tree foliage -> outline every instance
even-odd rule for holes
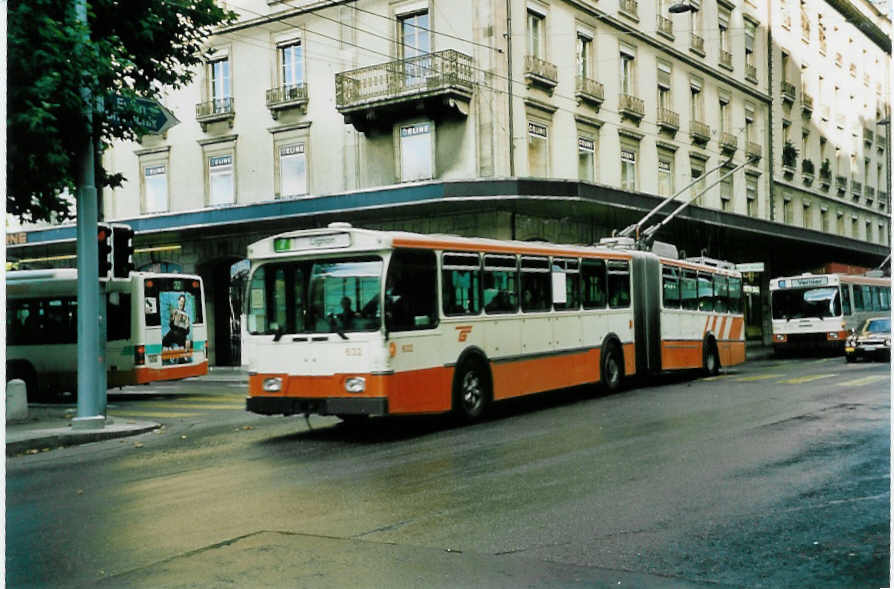
[[[205,39],[217,27],[234,21],[237,15],[218,6],[214,0],[88,0],[88,27],[77,22],[73,0],[11,0],[8,7],[7,28],[8,99],[7,103],[7,211],[24,221],[63,220],[74,215],[62,193],[76,194],[78,154],[88,132],[81,86],[88,87],[95,98],[114,94],[158,99],[165,88],[180,88],[189,82],[202,58]],[[126,106],[119,106],[113,121],[107,112],[95,112],[93,126],[101,151],[114,139],[134,140],[144,133]],[[124,180],[120,175],[107,172],[97,165],[97,187],[118,185]]]

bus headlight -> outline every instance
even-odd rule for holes
[[[280,377],[273,377],[267,378],[263,381],[263,390],[266,392],[278,392],[282,390],[282,383],[283,379]]]
[[[774,334],[774,340],[777,342],[786,342],[788,337],[784,334]]]
[[[366,386],[366,382],[364,377],[350,377],[345,380],[345,390],[350,393],[361,393],[365,391]]]
[[[838,340],[840,335],[836,332],[828,332],[827,335],[827,340]]]

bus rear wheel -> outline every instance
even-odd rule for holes
[[[623,356],[618,345],[613,342],[608,344],[603,354],[601,370],[601,378],[602,382],[608,391],[613,393],[621,389],[624,374],[623,363]]]
[[[489,380],[485,365],[481,362],[476,360],[470,360],[463,363],[458,370],[454,380],[453,407],[456,414],[463,420],[467,422],[472,422],[480,419],[483,415],[490,398],[490,389]]]
[[[720,361],[717,346],[715,341],[711,340],[705,343],[705,349],[703,361],[703,370],[707,376],[715,376],[719,373],[720,367]]]

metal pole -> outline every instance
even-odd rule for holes
[[[104,338],[100,328],[100,313],[105,313],[104,305],[100,307],[101,299],[98,277],[97,206],[97,193],[95,185],[93,133],[92,128],[92,96],[89,88],[81,87],[81,94],[85,108],[86,132],[80,151],[79,174],[79,186],[77,198],[77,250],[78,342],[77,349],[78,363],[77,380],[78,390],[77,415],[72,424],[73,429],[103,428],[105,421],[104,412],[105,388],[100,389],[105,380]],[[86,0],[75,0],[76,21],[87,26]]]
[[[514,144],[514,124],[513,91],[512,37],[511,0],[506,0],[507,20],[507,31],[506,35],[507,43],[507,55],[508,73],[507,77],[508,101],[508,121],[509,143],[509,173],[510,177],[515,177]]]

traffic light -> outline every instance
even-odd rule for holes
[[[114,278],[128,278],[130,274],[134,269],[133,256],[133,245],[134,231],[130,226],[124,225],[112,225],[113,244],[112,259],[112,270]]]
[[[100,280],[106,280],[111,277],[112,267],[112,254],[113,250],[112,231],[110,225],[103,223],[97,223],[98,254],[98,263],[99,261],[98,274]]]

